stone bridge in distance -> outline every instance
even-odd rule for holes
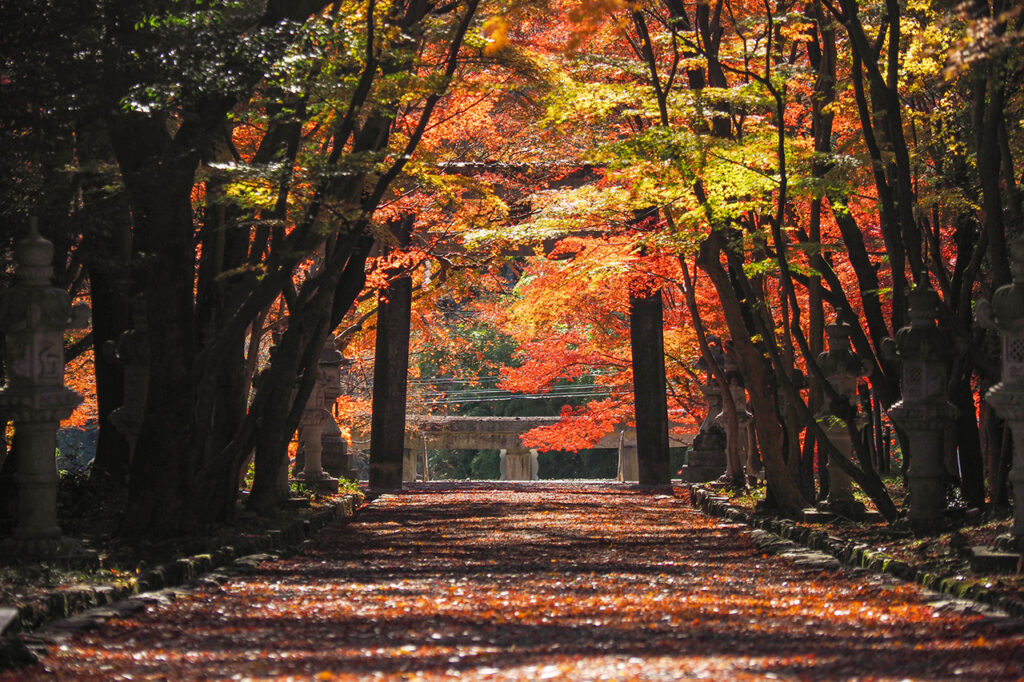
[[[521,435],[537,427],[553,425],[560,421],[560,417],[480,417],[419,415],[411,414],[407,416],[404,444],[403,481],[413,481],[422,476],[422,480],[429,480],[428,450],[468,449],[473,450],[500,450],[501,480],[537,480],[537,450],[523,446]],[[618,426],[592,447],[618,450],[618,480],[628,482],[636,482],[638,477],[636,429],[624,424]],[[689,447],[693,441],[693,435],[670,436],[671,447]],[[353,432],[353,440],[357,443],[368,443],[370,434]],[[722,471],[716,471],[713,477],[720,475]]]

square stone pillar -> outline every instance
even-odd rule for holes
[[[618,466],[617,479],[621,482],[638,483],[639,479],[638,449],[635,441],[630,441],[625,438],[625,430],[620,433],[620,441],[618,451]]]
[[[403,482],[413,482],[417,480],[418,474],[418,451],[406,447],[403,451],[403,457],[402,478]]]
[[[500,464],[501,480],[517,481],[528,480],[537,480],[537,450],[520,447],[503,449],[500,452]]]

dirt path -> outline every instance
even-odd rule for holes
[[[497,679],[762,679],[772,677],[810,679],[1016,679],[1024,677],[1024,635],[1019,621],[940,611],[927,604],[939,597],[869,574],[798,567],[785,558],[762,555],[741,529],[705,517],[671,496],[649,496],[610,485],[430,485],[378,500],[351,523],[320,534],[315,551],[264,563],[253,573],[224,584],[220,590],[201,589],[170,604],[77,636],[46,659],[43,667],[19,671],[16,677],[195,678],[298,676],[324,679],[377,677]]]

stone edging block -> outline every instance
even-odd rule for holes
[[[691,504],[705,513],[768,532],[777,537],[829,555],[846,565],[884,573],[960,599],[967,599],[1000,609],[1011,616],[1024,618],[1024,601],[992,593],[977,581],[962,575],[949,576],[931,573],[870,547],[866,544],[830,535],[824,532],[797,525],[793,520],[753,516],[744,510],[730,504],[727,498],[695,485],[684,485],[690,492]],[[759,545],[768,541],[755,538]]]

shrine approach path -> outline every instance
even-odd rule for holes
[[[116,679],[245,678],[287,677],[329,679],[692,679],[1019,679],[1024,677],[1024,641],[1019,620],[934,607],[938,595],[863,571],[798,565],[784,557],[762,554],[743,527],[706,517],[689,506],[682,491],[657,495],[614,484],[417,484],[402,493],[378,498],[349,523],[326,529],[296,555],[268,560],[218,586],[199,587],[171,602],[74,636],[36,666],[13,673],[18,679],[37,677]]]

